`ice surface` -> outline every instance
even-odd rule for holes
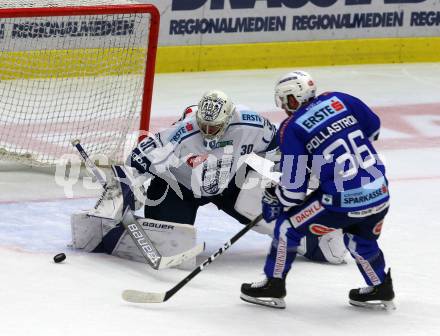
[[[379,108],[385,126],[379,146],[387,162],[392,203],[380,241],[388,263],[392,268],[395,285],[397,310],[391,313],[366,311],[348,305],[347,294],[350,288],[363,286],[362,279],[351,259],[347,256],[347,265],[335,266],[307,262],[299,257],[287,281],[287,310],[281,311],[247,304],[238,299],[241,282],[260,279],[265,256],[270,240],[252,231],[194,279],[168,302],[162,304],[140,305],[125,303],[120,297],[120,292],[126,288],[153,291],[166,291],[189,273],[175,269],[156,272],[145,265],[115,258],[111,256],[79,253],[65,247],[70,241],[69,215],[74,211],[90,207],[99,189],[90,190],[88,181],[80,180],[67,191],[72,198],[66,198],[64,189],[59,185],[64,174],[59,173],[57,179],[40,171],[2,165],[0,173],[0,335],[76,335],[152,335],[350,335],[440,335],[440,297],[437,293],[439,286],[440,264],[438,256],[438,201],[440,197],[440,123],[440,64],[405,64],[340,67],[308,68],[316,79],[320,91],[333,90],[344,91],[358,96],[372,106]],[[224,89],[237,102],[250,106],[260,112],[273,111],[273,83],[286,69],[157,75],[155,83],[153,119],[159,125],[178,116],[185,106],[197,103],[202,91],[212,88]],[[209,205],[200,209],[196,224],[200,241],[207,241],[207,250],[198,259],[199,263],[214,252],[243,226]],[[51,257],[61,250],[67,254],[67,260],[61,264],[54,264]]]

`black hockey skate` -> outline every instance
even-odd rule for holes
[[[393,300],[395,296],[393,289],[391,274],[389,269],[384,281],[384,282],[378,285],[355,289],[350,290],[349,295],[349,302],[351,305],[373,309],[392,310],[396,309]]]
[[[285,279],[275,278],[267,278],[262,281],[255,283],[246,283],[242,284],[241,289],[241,293],[240,298],[245,301],[251,303],[262,305],[274,308],[283,309],[285,308],[285,303],[283,298],[286,296]]]

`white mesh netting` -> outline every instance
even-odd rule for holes
[[[93,156],[105,156],[112,162],[121,162],[125,157],[124,153],[136,144],[141,113],[150,112],[141,110],[141,103],[147,59],[148,40],[151,17],[150,13],[109,14],[97,14],[29,17],[0,18],[0,159],[14,160],[33,165],[52,165],[65,154],[75,153],[70,143],[72,139],[80,139],[85,149]],[[122,4],[133,3],[126,1],[59,1],[0,1],[0,8],[45,7]]]

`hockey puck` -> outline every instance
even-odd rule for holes
[[[65,260],[66,259],[66,255],[64,253],[60,253],[56,255],[53,258],[53,259],[55,263],[59,263]]]

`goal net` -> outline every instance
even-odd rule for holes
[[[141,131],[148,129],[158,32],[159,16],[157,9],[151,5],[135,4],[128,1],[100,1],[96,0],[56,1],[0,1],[0,160],[17,161],[30,165],[49,166],[54,164],[66,154],[75,153],[70,141],[80,139],[84,147],[92,157],[106,157],[110,163],[123,161],[126,154],[136,143]]]

